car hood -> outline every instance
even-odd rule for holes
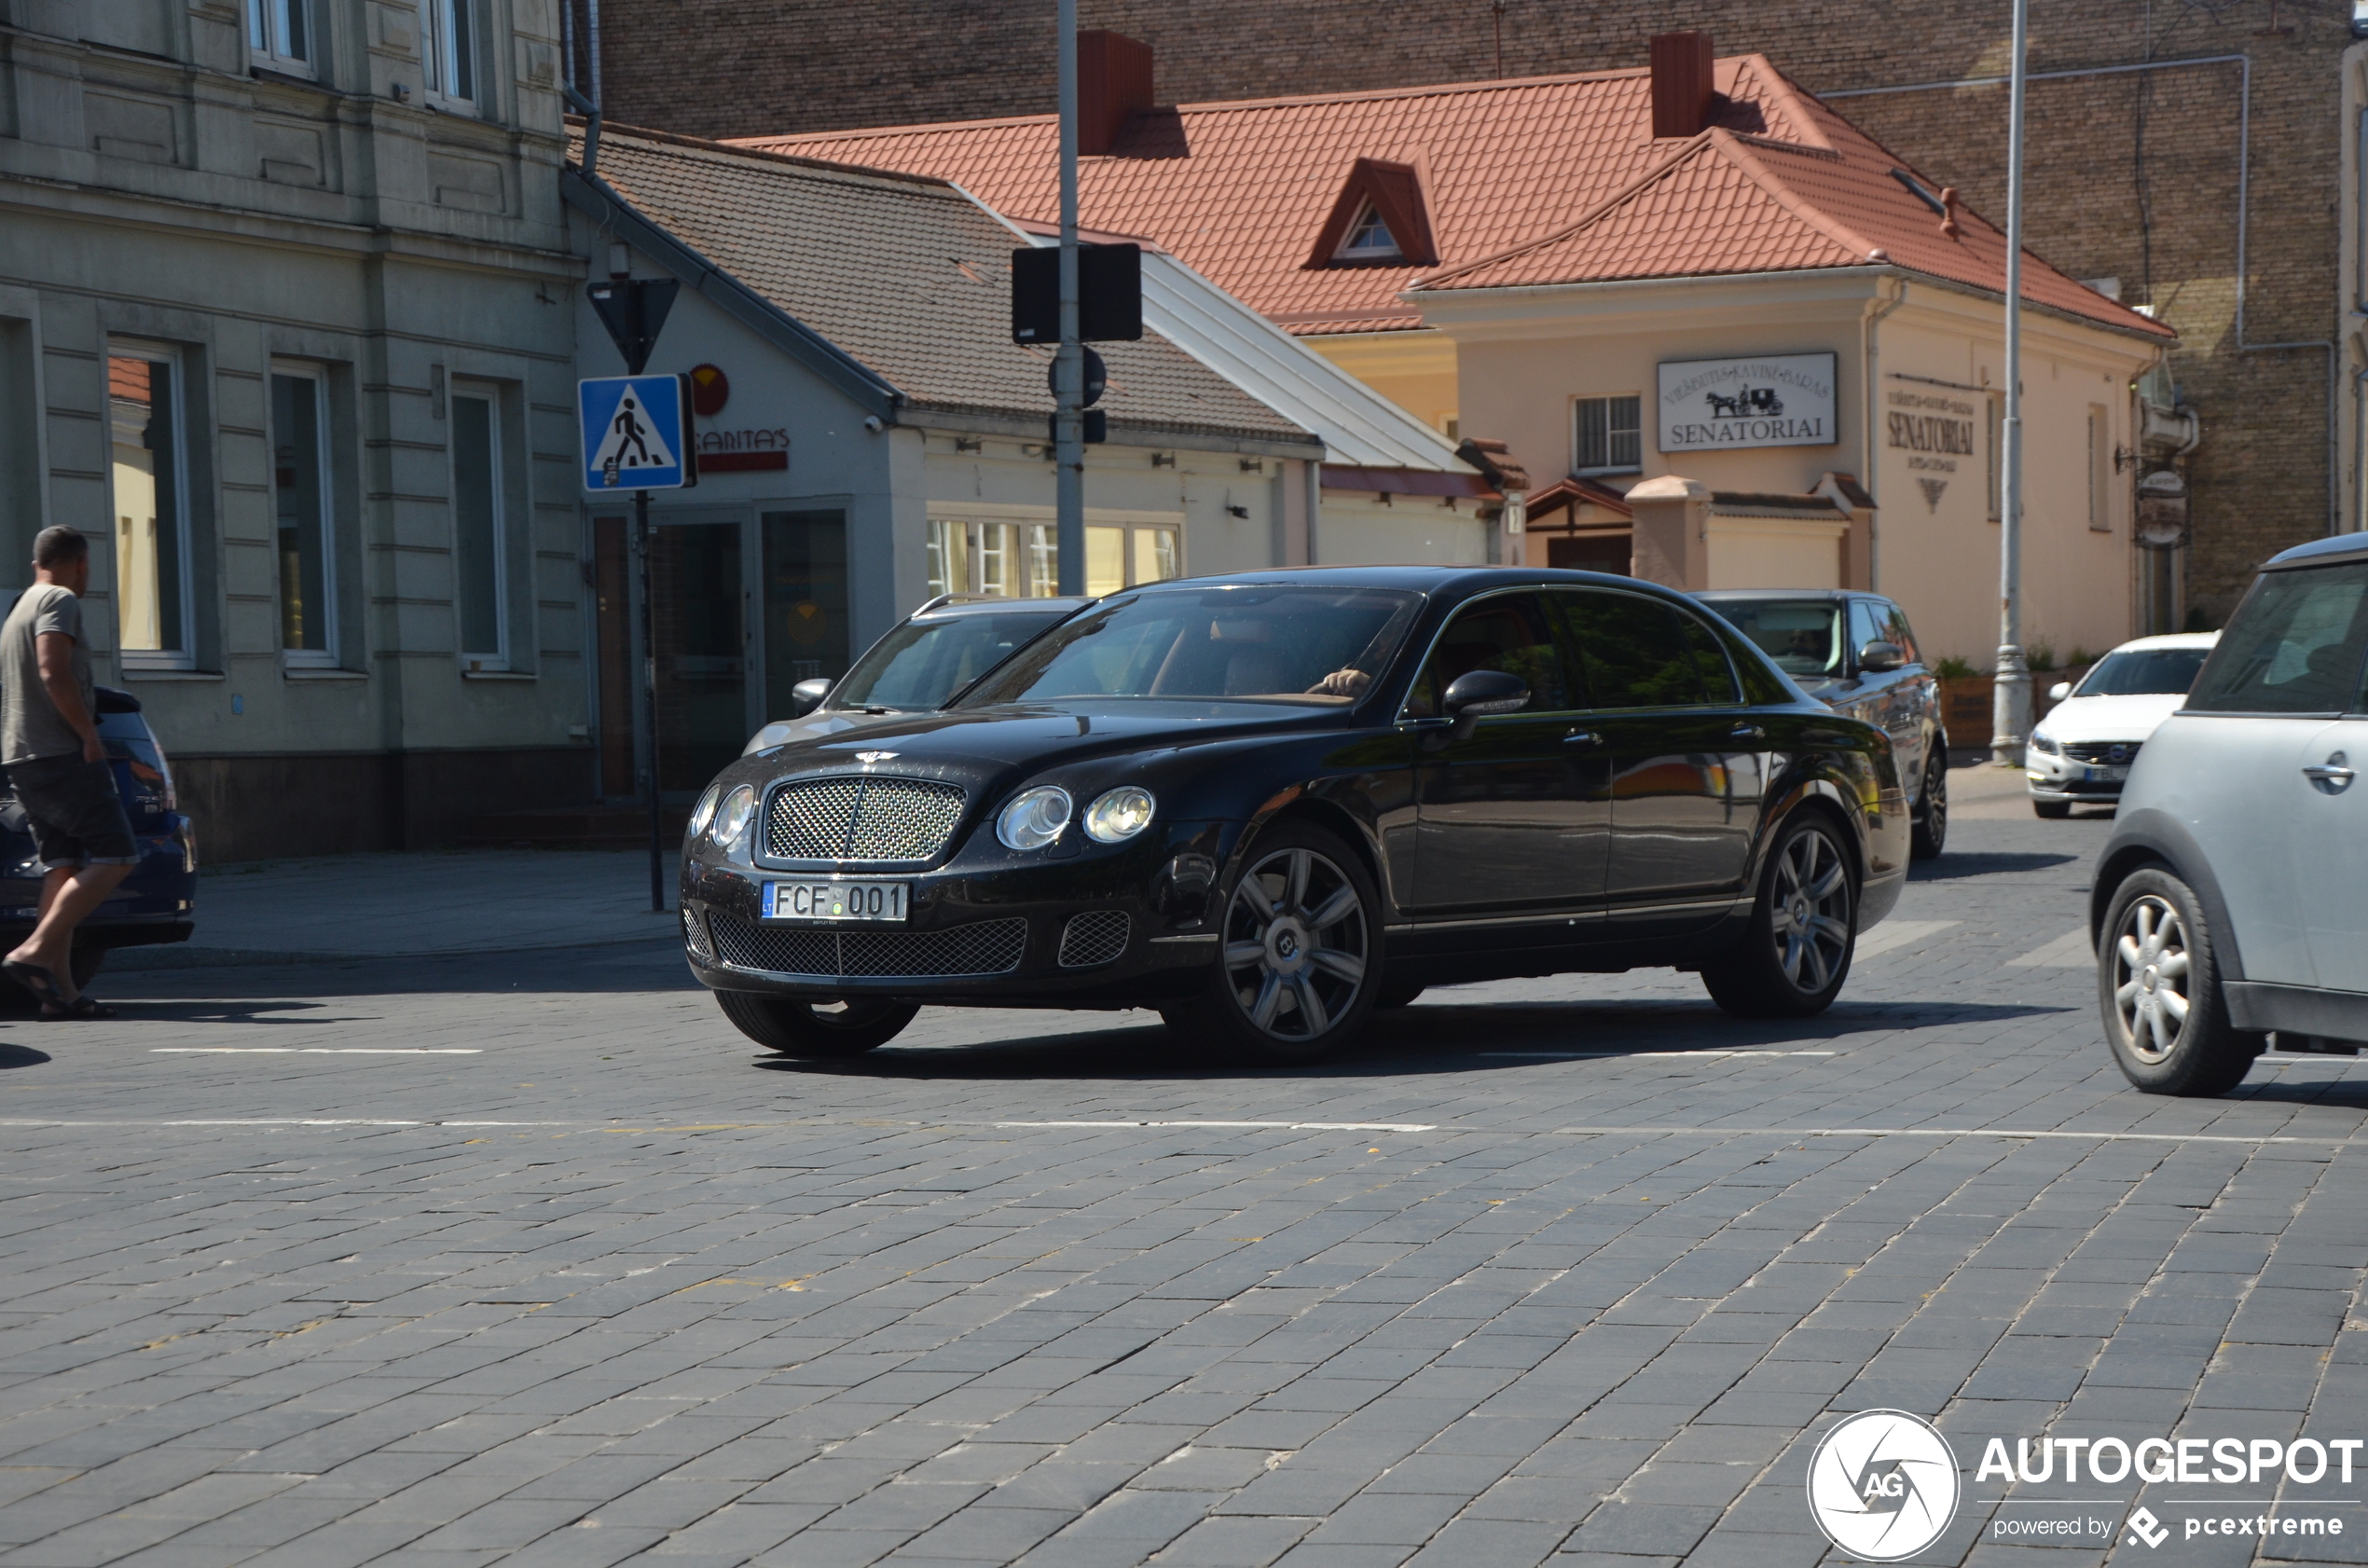
[[[742,752],[744,756],[794,742],[822,738],[914,715],[901,712],[874,713],[860,709],[817,711],[800,718],[769,722],[752,736]]]
[[[889,773],[984,781],[1019,770],[1037,773],[1114,754],[1177,748],[1308,727],[1337,728],[1342,713],[1335,708],[1264,703],[1101,699],[1089,704],[1037,703],[923,713],[862,716],[866,722],[800,735],[745,756],[739,767],[773,777],[857,768]]]
[[[2117,696],[2086,696],[2068,698],[2055,707],[2039,725],[2057,742],[2143,742],[2163,721],[2185,704],[2183,694],[2147,694]]]

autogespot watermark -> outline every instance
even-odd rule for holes
[[[1811,1456],[1807,1486],[1811,1515],[1828,1539],[1849,1555],[1870,1562],[1911,1558],[1939,1539],[1954,1520],[1964,1492],[1954,1451],[1932,1424],[1907,1412],[1879,1409],[1847,1416],[1825,1434]],[[2005,1438],[1989,1438],[1972,1480],[2033,1487],[2055,1484],[2138,1482],[2170,1487],[2239,1486],[2263,1490],[2348,1486],[2365,1439],[2347,1439],[2048,1437],[2017,1439],[2011,1455]],[[2161,1500],[2168,1520],[2141,1506],[2122,1516],[2123,1500],[2048,1497],[2031,1492],[1986,1500],[1995,1510],[1983,1534],[1996,1541],[2026,1544],[2122,1543],[2155,1549],[2174,1539],[2341,1537],[2347,1521],[2332,1508],[2361,1506],[2360,1499],[2289,1490],[2284,1497]]]

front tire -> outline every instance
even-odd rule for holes
[[[2141,868],[2123,880],[2108,909],[2105,942],[2099,955],[2099,997],[2107,1040],[2124,1075],[2144,1093],[2187,1096],[2217,1096],[2241,1081],[2268,1041],[2265,1033],[2236,1029],[2229,1018],[2216,964],[2213,930],[2194,889],[2161,866]]]
[[[1911,860],[1925,860],[1938,858],[1944,852],[1948,827],[1948,763],[1945,743],[1935,742],[1928,746],[1929,758],[1919,809],[1911,827]]]
[[[1714,1002],[1728,1013],[1750,1018],[1805,1018],[1823,1012],[1837,997],[1848,974],[1855,940],[1856,881],[1838,829],[1823,813],[1798,816],[1782,833],[1763,873],[1746,934],[1733,952],[1704,964],[1700,974]]]
[[[748,1038],[769,1050],[795,1057],[817,1059],[853,1057],[875,1049],[899,1034],[919,1011],[918,1004],[887,1000],[854,1000],[833,1006],[806,1000],[719,990],[715,997],[725,1016]]]
[[[1336,835],[1310,824],[1289,822],[1262,833],[1245,858],[1243,873],[1226,893],[1219,955],[1198,996],[1160,1009],[1170,1027],[1189,1038],[1214,1041],[1224,1054],[1264,1066],[1310,1062],[1347,1041],[1364,1026],[1380,989],[1382,927],[1378,893],[1359,860]]]

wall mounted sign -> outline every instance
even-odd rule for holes
[[[1799,445],[1832,445],[1838,439],[1836,417],[1837,355],[1828,352],[1662,363],[1659,365],[1659,449],[1664,453]]]
[[[722,369],[709,362],[695,365],[689,373],[695,414],[703,419],[712,419],[723,411],[730,397],[730,382]]]
[[[700,468],[707,473],[787,471],[791,440],[784,426],[769,429],[700,430],[696,443]]]
[[[1888,392],[1885,428],[1887,447],[1911,454],[1905,461],[1909,469],[1954,475],[1960,459],[1971,460],[1975,455],[1976,406],[1966,398],[1941,392],[1893,390]]]

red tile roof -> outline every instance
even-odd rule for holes
[[[1868,251],[1885,250],[1893,266],[2003,293],[2003,241],[1996,229],[1960,205],[1958,236],[1942,235],[1940,215],[1890,171],[1913,172],[1755,54],[1717,61],[1717,128],[1687,143],[1651,138],[1648,73],[1639,70],[1155,109],[1134,117],[1110,155],[1081,160],[1081,213],[1094,227],[1152,236],[1192,268],[1296,333],[1365,332],[1420,325],[1420,306],[1397,296],[1423,282],[1455,287],[1868,265]],[[947,177],[1013,218],[1051,221],[1057,216],[1057,125],[1052,116],[748,139],[767,150]],[[1311,249],[1359,158],[1413,167],[1442,266],[1307,266]],[[2025,269],[2027,298],[2125,331],[2168,337],[2167,329],[2030,257]]]

